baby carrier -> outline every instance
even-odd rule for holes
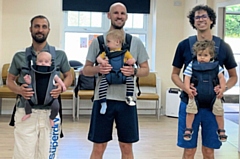
[[[219,62],[215,60],[214,62],[206,63],[197,63],[199,62],[195,59],[192,64],[192,72],[191,83],[194,83],[194,86],[197,90],[197,95],[195,96],[195,100],[198,107],[212,107],[216,98],[216,94],[214,90],[214,87],[219,84],[218,76],[219,66]]]
[[[110,50],[106,47],[105,46],[106,56],[108,59],[109,64],[112,66],[112,70],[107,74],[105,76],[109,84],[125,84],[126,82],[126,76],[124,75],[123,74],[120,69],[121,68],[124,66],[124,57],[127,50],[127,49],[119,51],[112,52],[108,51]]]
[[[51,47],[50,48],[50,53],[52,57],[52,65],[50,66],[38,66],[35,64],[33,64],[32,57],[31,49],[29,48],[26,49],[26,58],[28,67],[22,67],[22,70],[24,74],[29,74],[31,77],[31,83],[30,87],[32,87],[34,91],[34,95],[32,96],[30,100],[28,100],[29,104],[34,108],[39,107],[46,109],[48,109],[54,100],[50,94],[51,90],[55,88],[54,81],[54,76],[56,75],[57,69],[56,69],[54,60],[55,58],[55,48]]]
[[[220,38],[213,36],[213,40],[215,43],[215,51],[216,55],[214,61],[209,63],[203,63],[199,64],[197,61],[196,57],[193,57],[192,70],[192,74],[191,83],[193,83],[197,90],[197,96],[195,96],[195,98],[197,106],[202,108],[205,107],[212,108],[213,105],[216,98],[216,94],[214,90],[214,87],[219,84],[218,75],[219,67],[219,63],[217,60],[217,56],[219,52],[220,42]],[[190,49],[193,56],[193,52],[192,48],[194,44],[197,40],[197,36],[191,36],[188,38]],[[180,97],[183,102],[188,103],[188,95],[183,90],[180,96]]]

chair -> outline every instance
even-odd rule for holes
[[[10,63],[6,63],[8,64],[4,64],[2,68],[2,79],[3,85],[6,85],[6,81],[9,67],[10,67]]]
[[[139,96],[137,96],[137,101],[140,100],[152,100],[156,101],[156,105],[155,109],[156,115],[158,119],[159,120],[161,105],[161,88],[160,79],[157,79],[156,74],[152,72],[150,72],[148,76],[143,77],[139,77],[139,84],[141,92],[141,95]],[[144,88],[146,89],[143,89]]]

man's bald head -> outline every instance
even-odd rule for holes
[[[114,7],[119,6],[121,6],[125,8],[126,12],[127,12],[126,6],[122,3],[118,2],[117,2],[115,4],[114,2],[111,6],[110,5],[109,12],[112,12]]]

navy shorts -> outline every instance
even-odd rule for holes
[[[183,135],[185,131],[186,125],[186,106],[187,104],[181,101],[179,109],[178,128],[178,140],[177,144],[179,147],[186,148],[196,148],[197,146],[199,127],[201,126],[202,145],[206,147],[214,149],[218,149],[221,147],[222,143],[219,141],[217,133],[218,127],[215,116],[212,112],[212,110],[208,108],[200,108],[199,107],[198,112],[195,116],[192,127],[194,132],[190,141],[186,141],[183,139]]]
[[[101,105],[99,101],[94,101],[91,118],[90,127],[88,137],[89,140],[95,143],[103,143],[112,140],[113,125],[115,120],[118,138],[118,141],[126,143],[130,143],[137,142],[139,139],[139,133],[138,122],[137,111],[136,106],[131,106],[127,105],[125,101],[124,101],[107,100],[107,109],[105,114],[100,114]]]

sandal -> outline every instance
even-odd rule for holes
[[[193,132],[194,132],[192,128],[187,128],[186,127],[185,132],[183,135],[184,140],[186,141],[190,141],[192,138],[192,136]],[[186,133],[186,131],[189,131],[191,133]]]
[[[224,142],[226,142],[228,136],[224,134],[225,135],[220,135],[221,132],[225,133],[225,130],[223,129],[218,129],[217,133],[219,141]]]

